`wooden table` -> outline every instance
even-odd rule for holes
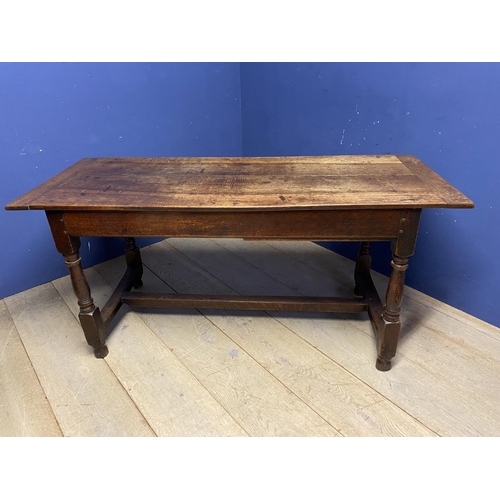
[[[99,359],[108,354],[106,342],[111,320],[123,303],[138,307],[174,307],[339,312],[368,312],[377,341],[377,369],[387,371],[396,352],[401,323],[400,318],[405,272],[414,250],[422,208],[473,208],[472,202],[414,156],[325,156],[318,157],[230,158],[99,158],[83,159],[6,206],[7,210],[45,210],[57,250],[64,256],[80,308],[79,318],[87,341]],[[269,240],[361,241],[355,269],[355,298],[175,295],[130,292],[142,285],[142,262],[134,237],[223,237]],[[94,305],[79,255],[80,236],[120,236],[125,238],[126,271],[115,291],[101,310]],[[383,307],[370,274],[370,241],[390,240],[392,244],[392,270]]]

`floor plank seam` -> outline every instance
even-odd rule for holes
[[[423,364],[419,363],[418,360],[414,360],[406,355],[402,352],[398,352],[398,357],[403,358],[409,363],[419,367],[427,372],[432,376],[436,374]],[[333,361],[336,362],[320,349],[316,346],[312,345],[307,339],[305,339],[299,334],[290,329],[287,325],[280,321],[279,318],[276,318],[280,324],[297,335],[306,342]],[[449,387],[457,391],[461,391],[461,386],[457,383],[449,379],[443,382]],[[338,363],[342,368],[355,377],[380,394],[380,392],[368,382],[364,381],[361,379],[348,369],[339,363]],[[390,399],[386,398],[403,411],[422,424],[427,427],[426,425],[419,421],[417,417],[411,414],[406,410]],[[355,324],[351,325],[364,335],[368,336],[374,340],[373,334],[366,332]],[[479,403],[484,403],[483,399],[477,396],[473,393],[468,396]],[[437,431],[429,428],[433,432],[438,433]]]
[[[357,380],[374,391],[381,396],[384,400],[389,402],[409,416],[411,418],[436,435],[439,436],[439,434],[433,429],[424,424],[417,418],[413,415],[392,401],[382,394],[368,383],[361,379],[335,360],[334,360],[322,351],[313,345],[301,336],[292,330],[286,325],[282,323],[279,319],[274,317],[267,311],[263,311],[270,319],[275,320],[293,334],[309,345],[319,353],[324,356],[330,361],[346,372],[351,375]],[[167,242],[171,248],[179,252],[186,258],[195,264],[200,267],[218,281],[223,283],[237,294],[240,295],[236,290],[216,276],[200,264],[195,261],[183,252],[177,249],[171,245]],[[268,276],[273,280],[278,281],[274,277],[266,273],[264,273]],[[165,282],[164,280],[150,269],[152,272]],[[255,266],[251,266],[260,271],[262,271]],[[291,290],[292,290],[288,285],[284,284],[286,286]],[[166,284],[173,289],[167,282]],[[362,330],[359,331],[366,335]],[[333,425],[332,427],[334,428],[340,433]],[[298,292],[300,296],[303,295]],[[298,397],[300,396],[293,393]],[[233,255],[238,255],[233,253],[232,251]],[[240,257],[240,259],[245,260]]]
[[[305,404],[308,408],[319,416],[326,424],[330,426],[343,437],[346,437],[340,430],[331,423],[322,415],[305,401],[302,398],[302,397],[290,388],[282,381],[278,378],[264,366],[247,351],[235,340],[224,332],[221,332],[226,336],[252,359],[260,366],[271,376],[287,390]],[[219,327],[207,316],[203,314],[204,317],[213,325],[221,331]]]
[[[277,278],[268,273],[251,262],[243,257],[237,252],[232,251],[231,249],[219,244],[218,240],[212,239],[211,241],[218,246],[224,250],[227,251],[239,259],[243,261],[261,273],[265,274],[267,276],[271,279],[278,282],[287,287],[290,291],[302,296],[305,294],[302,294]],[[220,281],[223,281],[219,278],[216,278]],[[239,293],[233,290],[240,295]],[[231,288],[229,284],[228,286]],[[334,314],[336,313],[331,313]]]
[[[299,337],[303,341],[319,352],[319,353],[338,366],[355,378],[364,385],[368,387],[378,394],[386,401],[388,401],[396,407],[405,413],[424,427],[438,436],[440,436],[438,432],[422,422],[416,417],[403,408],[393,401],[385,396],[378,390],[367,382],[363,380],[358,376],[349,370],[320,349],[312,344],[306,339],[305,339],[300,335],[285,324],[279,321],[279,319],[274,318],[285,328],[295,335]]]
[[[120,380],[114,372],[109,364],[105,358],[104,360],[105,364],[113,375],[117,381],[119,385],[130,400],[133,405],[136,409],[138,413],[142,418],[147,425],[148,428],[153,432],[154,436],[157,436],[156,432],[152,428],[148,421],[138,407],[136,403],[129,393],[123,385]],[[71,309],[69,308],[64,299],[60,294],[53,282],[51,281],[50,283],[56,291],[62,302],[69,311],[71,315],[80,326],[80,322]],[[95,362],[100,362],[101,360],[96,359]]]
[[[263,311],[271,319],[275,320],[293,334],[309,345],[322,355],[355,378],[363,384],[371,389],[381,396],[384,400],[388,401],[431,432],[438,436],[440,436],[438,432],[424,424],[416,417],[385,396],[367,382],[361,379],[349,370],[312,344],[279,320],[279,318],[274,317],[268,311]],[[168,243],[168,240],[165,240],[170,246],[184,255],[185,257],[198,266],[203,268],[203,270],[212,276],[217,280],[223,283],[237,294],[240,295],[236,290],[202,266],[183,252],[177,249]],[[250,263],[257,270],[266,274],[269,278],[282,284],[293,291],[291,287],[257,267]],[[236,253],[219,245],[224,249],[235,255],[245,262],[248,262]],[[368,335],[362,330],[356,327],[360,332],[374,339],[373,335]],[[297,291],[298,295],[304,295]],[[336,316],[334,312],[332,315]]]
[[[141,416],[146,424],[153,434],[153,437],[158,437],[158,435],[154,428],[151,425],[146,417],[142,412],[135,401],[130,395],[129,390],[128,392],[125,386],[124,386],[119,378],[114,372],[112,368],[106,359],[104,359],[104,360],[111,371],[117,380],[118,384],[122,387],[124,391],[129,397],[137,410],[137,411]],[[102,360],[97,360],[97,362],[101,361]]]
[[[124,364],[119,352],[105,360],[107,368],[93,365],[100,362],[89,353],[89,359],[83,359],[87,346],[67,337],[80,323],[69,277],[64,281],[56,280],[43,293],[35,291],[12,301],[11,310],[6,307],[5,318],[12,322],[2,332],[16,332],[16,352],[22,360],[22,373],[32,371],[29,386],[37,392],[37,413],[23,417],[23,406],[15,417],[17,435],[31,434],[32,422],[51,422],[49,431],[39,431],[48,435],[107,435],[104,417],[113,406],[107,406],[115,397],[124,403],[145,436],[211,434],[204,427],[229,425],[235,436],[299,435],[370,435],[373,430],[383,435],[498,436],[498,399],[494,390],[500,375],[498,339],[494,325],[475,325],[472,318],[440,302],[408,287],[405,307],[408,317],[402,322],[409,329],[401,332],[400,372],[383,378],[371,368],[370,353],[376,343],[363,318],[332,314],[308,317],[259,310],[254,319],[225,311],[220,314],[211,309],[191,309],[184,321],[173,320],[178,333],[190,332],[189,341],[172,335],[161,316],[126,306],[117,324],[134,327],[122,340],[117,327],[115,349],[132,344]],[[239,240],[182,243],[175,238],[146,253],[144,266],[149,285],[161,292],[163,284],[173,293],[216,293],[242,295],[255,291],[303,296],[314,295],[315,285],[322,294],[348,295],[351,276],[334,253],[319,247],[309,251],[305,244],[291,245],[262,241],[247,249]],[[157,356],[174,364],[171,374],[183,373],[182,379],[197,386],[205,404],[217,408],[210,418],[195,419],[194,426],[173,425],[165,411],[179,416],[173,398],[150,407],[152,393],[172,387],[171,383],[157,385],[147,362]],[[98,303],[105,303],[121,269],[121,262],[114,258],[109,268],[102,265],[87,268]],[[65,342],[58,352],[68,356],[75,350],[77,371],[71,361],[47,355],[61,334]],[[213,338],[219,344],[209,351],[188,352],[192,348]],[[147,385],[141,386],[140,392],[128,394],[137,377],[148,374]],[[52,314],[39,317],[37,311],[45,311],[54,306],[65,322],[54,321]],[[29,388],[24,384],[6,394],[30,398]],[[102,385],[94,375],[101,374],[113,390],[98,397]],[[142,340],[148,349],[134,364],[133,354],[141,351]],[[87,372],[93,384],[93,391],[83,390]],[[163,251],[172,259],[172,268],[163,264]],[[384,282],[373,272],[378,291],[383,290]],[[98,401],[101,414],[85,409]],[[120,425],[117,435],[129,435],[128,426]],[[329,318],[340,317],[344,322],[330,326]],[[120,422],[122,412],[114,412],[115,423]],[[372,423],[359,426],[359,416]],[[243,358],[232,363],[233,351]],[[167,375],[161,362],[155,369]],[[329,254],[335,260],[329,273]],[[67,404],[57,404],[64,395]],[[57,374],[48,376],[50,366]],[[392,421],[392,429],[383,425]]]
[[[453,315],[439,309],[431,304],[427,304],[424,300],[420,300],[419,295],[423,293],[408,286],[409,293],[404,299],[421,305],[420,306],[430,310],[437,314],[442,314],[453,321],[456,321],[468,329],[471,329],[489,338],[493,338],[490,334],[472,325],[465,321],[458,315]],[[304,265],[313,270],[324,273],[324,269],[315,267],[309,262],[302,262],[292,253],[282,249],[279,245],[275,245],[274,242],[263,242],[268,246],[278,251],[282,254],[295,261]],[[492,358],[486,358],[484,353],[473,346],[469,344],[463,344],[455,342],[456,345],[465,350],[472,349],[476,352],[480,353],[483,359],[489,359],[490,361],[497,362]],[[434,377],[434,372],[405,355],[401,351],[398,355],[405,359],[409,362],[424,369]],[[446,385],[451,389],[459,391],[462,389],[454,381],[447,381]],[[352,262],[348,259],[334,252],[331,252],[336,256],[340,257],[344,261],[354,269]],[[388,278],[380,273],[373,271],[376,277],[388,280]],[[472,399],[480,403],[484,402],[482,398],[478,398],[471,394]],[[426,328],[434,331],[430,326],[424,325]],[[362,330],[355,324],[353,326],[360,331]],[[500,336],[495,336],[494,339],[496,340],[500,339]],[[319,245],[317,250],[324,250]],[[439,331],[439,335],[445,335],[443,332]],[[439,435],[439,431],[433,431]],[[448,339],[454,341],[453,337]],[[325,248],[324,252],[329,252]],[[471,320],[476,318],[471,316]],[[413,417],[418,421],[418,417]],[[400,408],[405,412],[404,408]],[[444,306],[448,307],[445,303]],[[366,334],[364,331],[361,332]]]
[[[275,242],[261,241],[268,247],[281,253],[291,259],[300,264],[308,267],[313,270],[317,272],[322,272],[322,270],[314,267],[309,264],[309,263],[301,261],[292,254],[273,244]],[[349,261],[345,263],[350,266],[349,273],[346,270],[345,275],[353,278],[355,269],[355,262],[335,252],[326,249],[312,242],[314,244],[320,248],[332,253],[336,258],[340,258]],[[340,265],[336,267],[340,269]]]
[[[213,395],[211,390],[208,389],[202,381],[198,379],[194,373],[182,362],[181,358],[174,353],[172,353],[177,359],[193,377],[207,392],[224,410],[229,417],[249,436],[250,436],[249,432],[237,421],[220,401]],[[168,345],[164,342],[162,338],[158,336],[156,332],[151,328],[147,324],[139,315],[132,310],[127,312],[127,314],[135,314],[137,319],[141,321],[150,332],[164,345],[166,349],[170,350]],[[99,272],[98,270],[94,268],[95,270],[108,285],[112,286]],[[147,264],[143,262],[143,266],[147,268],[151,272],[156,275],[147,265]],[[145,421],[149,423],[145,417]]]
[[[413,301],[419,304],[420,306],[428,308],[435,312],[446,316],[468,328],[472,328],[478,332],[500,343],[500,329],[498,329],[498,335],[491,335],[483,330],[473,325],[469,325],[468,323],[458,316],[454,316],[448,313],[444,310],[440,310],[420,300],[418,295],[424,293],[407,286],[405,288],[409,289],[411,295],[405,295],[405,299]],[[296,258],[294,255],[282,250],[279,246],[275,246],[274,244],[267,241],[262,241],[264,244],[301,264],[306,266],[315,271],[322,272],[322,270],[311,265],[307,262],[303,262]],[[335,252],[325,249],[327,251],[331,252],[336,256],[348,261],[348,263],[352,269],[352,273],[354,273],[354,268],[355,262]],[[386,280],[390,279],[381,273],[373,270],[371,272]],[[470,317],[473,319],[479,319],[472,316]],[[317,245],[321,249],[325,248]],[[494,327],[494,325],[486,324]]]
[[[271,275],[253,264],[230,249],[224,246],[219,244],[214,240],[214,242],[223,249],[231,253],[250,265],[267,276],[292,290],[292,288],[278,278]],[[269,316],[274,318],[283,326],[297,335],[303,340],[323,354],[327,356],[325,353],[309,342],[296,332],[291,329],[279,319],[266,312]],[[379,394],[381,393],[368,382],[364,381],[342,365],[329,357],[334,362],[341,366],[346,371],[371,388]],[[421,367],[420,363],[417,363],[400,351],[397,355],[406,359],[406,361]],[[374,338],[373,334],[367,333],[354,322],[351,325],[363,334],[369,336],[370,338]],[[389,401],[423,425],[429,427],[419,421],[417,417],[411,414],[406,410],[390,400]],[[452,381],[447,381],[446,385],[453,389],[460,390],[461,388]],[[471,398],[479,403],[483,402],[481,398],[476,397],[472,393]],[[317,272],[320,272],[308,264],[301,263]],[[304,294],[296,290],[297,294],[304,296]],[[439,435],[434,429],[428,428],[433,432]],[[461,322],[467,329],[469,326]],[[267,245],[275,249],[277,248],[272,245]],[[291,256],[291,258],[297,262],[299,261]],[[445,316],[456,319],[447,314]],[[425,368],[429,373],[434,374],[426,368]],[[427,308],[426,304],[420,304]],[[220,278],[215,277],[221,282]],[[338,316],[333,313],[332,313],[333,316]],[[233,288],[226,284],[228,286],[232,289]],[[289,254],[282,252],[287,255]]]
[[[284,384],[280,381],[256,360],[244,349],[216,325],[200,310],[195,309],[198,313],[204,317],[223,335],[235,344],[261,367],[283,386]],[[201,380],[198,379],[180,359],[188,354],[185,354],[181,356],[176,356],[177,358],[200,383],[224,409],[243,430],[249,435],[248,430],[243,427],[231,414],[227,408],[218,400],[211,390],[206,387]],[[164,283],[176,293],[178,293],[170,284],[165,282],[154,270],[149,267],[146,262],[143,262],[143,266],[148,268],[148,270],[160,279]],[[337,432],[342,435],[335,427],[318,414],[318,416]],[[286,389],[302,401],[295,393],[285,386]],[[169,348],[160,337],[158,337],[164,344],[168,348]],[[309,408],[317,414],[315,410],[306,405]]]
[[[437,313],[445,316],[463,325],[464,327],[473,329],[482,335],[484,335],[500,344],[500,329],[499,331],[499,335],[492,335],[474,326],[469,324],[457,316],[453,316],[449,314],[443,310],[439,310],[422,302],[415,297],[408,297],[409,300],[412,300],[424,307],[426,307]],[[494,326],[493,324],[489,326]]]
[[[20,333],[9,310],[7,303],[5,303],[6,307],[15,329],[16,330],[22,346],[32,369],[38,382],[52,414],[61,434],[61,437],[65,437],[64,433],[54,411],[52,404],[47,396],[45,388],[42,383],[34,366],[31,358]]]
[[[253,268],[269,277],[271,279],[281,284],[289,289],[293,294],[297,294],[300,296],[307,296],[297,290],[296,290],[277,278],[271,275],[264,270],[258,267],[251,262],[242,257],[237,253],[221,245],[214,240],[212,241],[223,249],[229,252],[233,255],[253,267]],[[207,272],[214,276],[217,280],[222,282],[236,293],[239,295],[241,295],[228,284],[223,281],[218,277],[214,275],[204,268],[203,269]],[[342,317],[337,313],[329,313],[334,317],[338,319]],[[272,318],[275,318],[267,311],[263,311]],[[186,254],[182,254],[189,258]],[[200,267],[202,267],[199,263]]]

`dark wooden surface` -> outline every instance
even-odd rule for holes
[[[270,157],[262,158],[96,158],[84,159],[7,205],[5,209],[84,210],[302,210],[306,209],[377,208],[473,207],[473,203],[414,156],[377,156]]]
[[[357,241],[364,238],[380,240],[389,240],[397,237],[400,226],[400,210],[381,209],[377,210],[359,209],[361,210],[323,210],[318,214],[318,210],[284,211],[200,211],[105,211],[73,211],[59,212],[68,233],[82,236],[185,237],[217,237],[255,239],[275,239]],[[420,210],[412,209],[415,213]]]
[[[62,253],[69,268],[75,294],[81,307],[79,317],[88,343],[92,346],[97,357],[104,357],[107,353],[105,342],[111,321],[123,303],[140,307],[168,307],[297,310],[301,311],[368,312],[376,338],[378,356],[376,366],[380,370],[389,370],[396,352],[401,324],[400,317],[406,268],[414,252],[422,207],[473,208],[471,201],[414,156],[345,156],[254,158],[108,158],[84,159],[6,206],[8,210],[39,209],[46,211],[57,250]],[[272,239],[361,241],[362,245],[357,261],[355,275],[355,293],[363,298],[350,299],[278,297],[190,296],[186,295],[134,293],[129,290],[142,286],[142,263],[140,253],[133,239],[137,236],[191,237],[239,237],[247,239]],[[125,236],[126,272],[102,311],[94,304],[79,256],[80,236]],[[390,240],[392,247],[392,271],[383,307],[370,276],[370,241]]]
[[[123,302],[133,307],[157,307],[211,309],[266,310],[312,312],[344,312],[353,313],[367,311],[368,305],[364,299],[356,298],[351,299],[345,298],[311,297],[267,296],[247,296],[223,295],[215,296],[192,294],[158,294],[133,292],[135,293],[124,293],[122,297]]]

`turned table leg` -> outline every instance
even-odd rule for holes
[[[386,294],[386,304],[383,312],[376,368],[381,371],[388,371],[391,367],[391,359],[395,356],[397,348],[401,326],[400,314],[404,291],[404,283],[405,273],[408,267],[408,263],[409,257],[403,257],[393,254],[393,259],[391,263],[392,269]]]
[[[355,269],[355,286],[354,291],[355,295],[362,296],[364,295],[362,287],[360,281],[360,273],[365,272],[370,272],[371,264],[371,242],[362,242],[361,245],[360,250],[358,251]]]
[[[83,271],[79,254],[80,241],[79,238],[73,238],[75,251],[67,254],[63,254],[65,262],[69,269],[72,285],[80,307],[79,315],[79,319],[88,344],[93,347],[96,358],[104,358],[108,353],[108,349],[105,343],[105,330],[100,311],[95,305],[90,292],[90,288]]]
[[[80,308],[79,314],[79,318],[87,343],[94,349],[94,353],[97,358],[104,358],[108,353],[108,349],[105,343],[106,336],[105,329],[100,310],[95,305],[90,292],[90,288],[82,268],[81,259],[79,254],[79,250],[81,245],[80,238],[68,234],[64,220],[64,215],[60,212],[47,211],[46,214],[57,250],[62,254],[68,267],[74,292]]]
[[[400,312],[403,299],[405,274],[408,267],[408,261],[414,252],[420,218],[421,210],[407,210],[401,212],[399,236],[392,244],[392,259],[391,263],[392,269],[386,293],[386,303],[382,315],[381,321],[378,327],[377,344],[378,355],[376,363],[376,368],[381,371],[388,371],[391,367],[391,359],[395,356],[397,348],[401,326]]]

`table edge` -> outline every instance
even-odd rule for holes
[[[106,206],[76,206],[37,204],[36,201],[46,193],[48,189],[56,186],[65,181],[71,176],[72,172],[95,160],[95,158],[84,158],[7,204],[4,208],[9,211],[20,210],[69,211],[176,211],[220,212],[232,211],[236,212],[255,211],[286,211],[319,210],[394,209],[456,208],[474,208],[474,203],[468,198],[415,156],[409,155],[325,155],[316,157],[306,156],[250,157],[226,157],[230,158],[239,158],[247,160],[255,158],[322,158],[336,156],[387,156],[396,157],[407,168],[423,182],[431,182],[439,186],[439,193],[435,195],[442,199],[443,203],[411,203],[406,204],[394,203],[354,205],[350,204],[320,205],[286,205],[226,207],[195,207],[175,206],[163,207],[159,206],[137,207],[124,205]],[[223,157],[209,157],[213,158],[225,158]]]

